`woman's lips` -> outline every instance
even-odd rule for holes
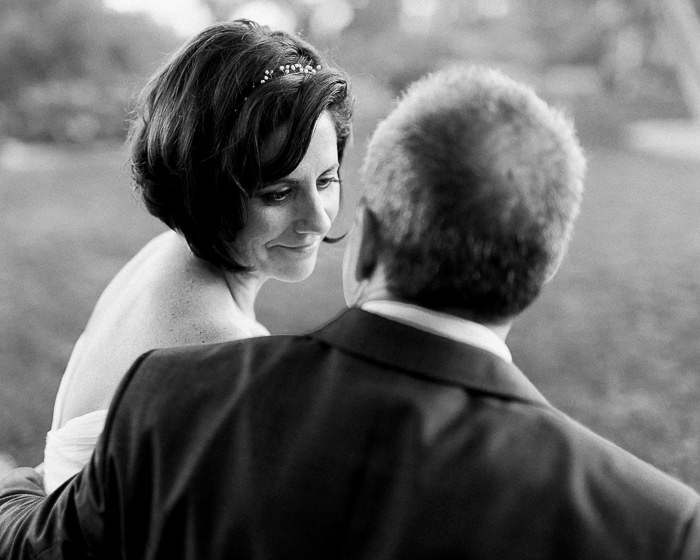
[[[304,254],[313,253],[317,248],[319,244],[319,239],[309,243],[299,244],[277,244],[276,246],[280,248],[288,250],[294,252]]]

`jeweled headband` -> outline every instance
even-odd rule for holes
[[[266,70],[263,77],[259,83],[260,85],[265,83],[271,79],[277,74],[283,75],[296,73],[309,74],[314,74],[321,69],[321,65],[316,65],[315,67],[309,64],[303,66],[299,63],[291,64],[281,65],[277,68],[270,70]]]
[[[258,82],[254,83],[247,94],[243,99],[242,103],[246,102],[253,89],[264,84],[277,76],[292,74],[314,74],[323,67],[319,65],[314,66],[310,64],[303,65],[299,63],[282,65],[277,68],[269,70],[265,70],[263,76]]]

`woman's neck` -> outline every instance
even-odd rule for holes
[[[257,322],[255,314],[255,304],[257,296],[262,286],[267,279],[260,277],[254,273],[242,272],[232,272],[224,271],[223,275],[234,303],[245,317]]]

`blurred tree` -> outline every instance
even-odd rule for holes
[[[660,114],[677,117],[683,115],[686,110],[673,58],[668,56],[659,27],[660,7],[667,0],[521,0],[510,4],[521,7],[518,12],[522,27],[527,27],[529,36],[539,45],[539,65],[542,72],[547,72],[553,67],[585,68],[595,72],[590,76],[597,76],[596,87],[602,88],[610,102],[623,104],[615,110],[627,112],[634,118]],[[699,4],[698,0],[679,0],[686,3],[695,2]]]
[[[199,0],[199,3],[206,8],[210,15],[211,21],[225,21],[229,19],[234,12],[246,5],[255,4],[255,0]],[[274,0],[273,3],[290,10],[301,17],[305,16],[308,12],[309,4],[309,0]]]
[[[123,133],[124,113],[134,89],[155,67],[156,63],[177,44],[176,38],[144,16],[107,11],[98,0],[4,0],[0,5],[0,74],[5,78],[0,81],[0,113],[5,117],[0,126],[7,134],[30,140],[82,140]]]
[[[401,20],[400,15],[402,11],[401,0],[368,0],[355,3],[355,16],[347,31],[356,35],[369,36],[375,36],[383,34],[391,34],[395,31]]]
[[[692,116],[696,120],[700,120],[700,22],[698,16],[699,0],[662,0],[654,5],[658,16],[657,20],[660,35],[677,72],[678,80],[686,102]]]
[[[199,0],[201,4],[209,11],[212,21],[224,21],[229,18],[230,15],[235,8],[244,3],[242,0]]]

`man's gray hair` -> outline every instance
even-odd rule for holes
[[[455,68],[432,73],[413,84],[373,134],[363,168],[364,202],[378,218],[382,260],[392,294],[434,309],[457,308],[480,321],[502,321],[513,317],[533,301],[548,277],[554,272],[565,251],[580,204],[586,164],[572,124],[560,111],[549,106],[529,88],[492,69],[481,67]]]

